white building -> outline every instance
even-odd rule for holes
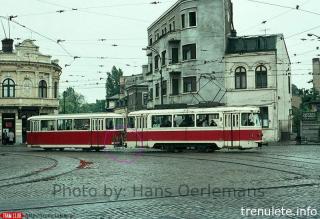
[[[233,28],[232,19],[232,6],[230,0],[179,0],[152,24],[148,29],[148,34],[149,44],[147,52],[148,60],[148,73],[145,80],[150,82],[148,83],[151,102],[150,100],[147,107],[152,108],[156,105],[162,104],[161,98],[163,98],[163,104],[172,104],[177,103],[196,104],[202,101],[207,101],[224,102],[224,92],[222,92],[224,84],[223,79],[212,80],[214,77],[221,78],[224,74],[224,65],[219,62],[225,54],[227,36]]]
[[[268,142],[273,141],[284,140],[288,138],[291,131],[291,118],[292,114],[291,99],[291,72],[290,61],[283,36],[281,35],[271,35],[267,36],[237,37],[230,37],[228,41],[228,47],[226,53],[225,60],[226,75],[225,73],[226,101],[227,105],[234,106],[256,106],[260,107],[264,132],[264,140]]]
[[[27,118],[34,115],[49,114],[57,113],[59,104],[58,97],[58,88],[61,70],[57,60],[51,60],[51,56],[40,54],[38,45],[37,47],[32,40],[26,40],[15,46],[15,51],[13,48],[13,40],[5,38],[2,42],[2,49],[0,52],[0,83],[1,87],[0,92],[0,122],[2,143],[5,143],[4,132],[12,131],[15,136],[14,143],[22,143],[26,141],[26,132],[29,124]]]
[[[291,70],[289,57],[284,40],[282,35],[278,35],[247,37],[236,37],[236,32],[233,25],[233,13],[231,0],[178,0],[175,4],[156,20],[148,29],[149,46],[147,47],[148,65],[148,71],[144,76],[149,88],[149,97],[148,108],[154,108],[159,105],[174,104],[181,104],[196,105],[202,102],[209,103],[217,102],[232,106],[259,106],[262,114],[264,131],[264,140],[268,142],[288,139],[291,132]]]

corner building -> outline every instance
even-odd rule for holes
[[[61,72],[61,68],[58,64],[58,60],[51,60],[51,56],[39,53],[39,47],[34,44],[33,40],[25,40],[21,43],[16,45],[14,51],[12,39],[4,39],[2,42],[2,49],[0,52],[0,81],[1,85],[0,94],[0,113],[1,143],[5,145],[5,132],[12,131],[14,134],[14,144],[20,144],[26,142],[26,132],[29,125],[27,119],[32,116],[37,115],[43,115],[57,113],[59,104],[58,97],[58,88]]]
[[[233,28],[232,19],[232,5],[230,0],[179,0],[152,24],[148,29],[148,45],[147,49],[148,63],[148,71],[145,77],[148,82],[149,94],[148,108],[153,108],[157,105],[166,104],[184,103],[192,105],[204,101],[221,102],[225,102],[224,95],[225,97],[223,76],[224,66],[221,61],[225,54],[227,37]]]

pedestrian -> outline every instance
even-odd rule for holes
[[[12,145],[14,142],[14,136],[15,138],[13,131],[11,130],[9,130],[8,137],[9,144]]]
[[[7,133],[4,129],[3,132],[2,141],[3,139],[3,145],[6,145],[7,143],[7,137],[8,139],[7,134]]]

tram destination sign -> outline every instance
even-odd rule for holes
[[[304,112],[302,115],[302,120],[305,121],[316,121],[317,119],[317,112]]]

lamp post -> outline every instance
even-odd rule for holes
[[[148,47],[141,49],[144,50],[150,50],[156,53],[157,56],[158,54],[159,60],[156,60],[159,62],[160,60],[160,67],[159,71],[160,75],[160,85],[159,89],[160,93],[160,102],[162,107],[163,103],[163,94],[162,90],[163,82],[162,67],[162,58],[158,50],[153,47],[149,46],[146,46]]]

